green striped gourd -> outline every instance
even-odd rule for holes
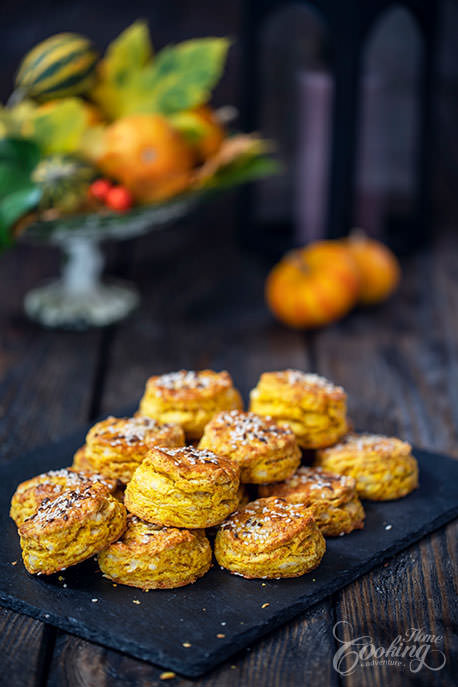
[[[24,58],[19,68],[16,78],[15,96],[33,98],[43,101],[80,94],[88,90],[92,83],[96,64],[98,56],[91,43],[87,38],[73,33],[61,33],[50,37],[37,45]]]
[[[89,163],[75,156],[55,154],[42,158],[32,173],[32,179],[42,190],[41,209],[55,208],[63,212],[74,212],[80,207],[86,198],[89,185],[95,175],[95,170]]]

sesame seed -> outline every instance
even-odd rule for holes
[[[98,602],[98,598],[93,598],[91,599],[92,603],[96,603]]]
[[[139,605],[142,603],[139,600],[135,599],[133,599],[132,602],[137,605]]]
[[[261,605],[262,610],[263,609],[271,605],[270,604],[270,603],[267,602]]]
[[[183,642],[182,645],[183,647],[188,648],[192,646],[191,643],[187,642]]]
[[[222,633],[219,633],[215,636],[218,638],[225,638],[226,635]]]
[[[390,530],[392,529],[392,525],[391,524],[388,524],[385,526],[385,530]]]
[[[167,671],[160,674],[160,679],[163,680],[173,679],[176,675],[175,673],[171,671]]]
[[[11,563],[12,567],[13,566],[17,565],[17,560],[13,561]]]

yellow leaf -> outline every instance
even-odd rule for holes
[[[43,154],[60,153],[71,153],[78,150],[83,135],[88,126],[87,112],[82,101],[76,98],[66,98],[40,107],[35,110],[31,123],[31,136],[38,144]]]
[[[113,82],[118,86],[125,84],[131,72],[141,69],[152,57],[152,48],[148,26],[145,21],[138,20],[121,33],[108,47],[101,68],[103,79]]]

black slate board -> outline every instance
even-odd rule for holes
[[[365,502],[367,517],[365,530],[327,541],[327,550],[320,568],[301,578],[273,581],[245,580],[221,570],[215,565],[206,576],[193,585],[176,590],[146,592],[121,586],[115,587],[102,577],[93,559],[62,573],[63,581],[56,575],[47,578],[29,576],[22,565],[16,528],[8,516],[10,496],[19,482],[41,472],[70,464],[73,453],[84,441],[85,431],[54,444],[40,448],[0,470],[0,604],[52,624],[68,632],[191,677],[198,676],[330,594],[341,588],[393,555],[458,515],[458,461],[422,450],[414,450],[420,464],[420,488],[404,499],[385,503]],[[182,647],[182,642],[191,642],[191,648]]]

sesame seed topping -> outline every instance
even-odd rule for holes
[[[279,426],[269,418],[259,416],[254,413],[248,412],[245,413],[237,410],[233,410],[220,413],[212,422],[210,427],[218,430],[227,428],[228,432],[228,441],[234,444],[231,448],[236,449],[238,445],[248,445],[254,442],[260,442],[266,444],[272,441],[275,437],[290,438],[294,437],[292,430],[286,426]]]
[[[176,675],[174,672],[170,671],[167,671],[160,674],[160,678],[161,680],[165,680],[172,679],[176,677]]]
[[[184,447],[171,449],[169,448],[160,447],[160,451],[172,457],[178,458],[177,465],[180,462],[185,462],[194,465],[198,463],[212,463],[220,466],[220,460],[218,456],[211,451],[204,449],[198,449],[192,446],[188,446]]]
[[[131,445],[144,443],[151,439],[151,435],[163,429],[165,425],[162,425],[152,418],[148,417],[140,416],[129,418],[117,418],[110,416],[94,434],[94,438],[99,437],[103,437],[109,441],[110,445],[115,446],[124,444]]]
[[[299,383],[310,388],[320,388],[327,392],[339,391],[344,392],[343,388],[332,383],[331,381],[324,377],[314,373],[306,373],[302,371],[292,369],[284,370],[285,380],[290,384],[294,384]]]
[[[66,518],[69,509],[75,507],[79,508],[84,500],[91,499],[94,495],[94,490],[89,486],[83,487],[78,487],[72,490],[66,490],[56,498],[52,500],[48,498],[43,501],[39,507],[37,513],[29,519],[39,523],[49,523],[60,517]]]
[[[213,378],[200,372],[181,370],[162,375],[155,380],[155,386],[159,389],[171,389],[175,390],[180,389],[202,389],[208,387],[214,381]]]

